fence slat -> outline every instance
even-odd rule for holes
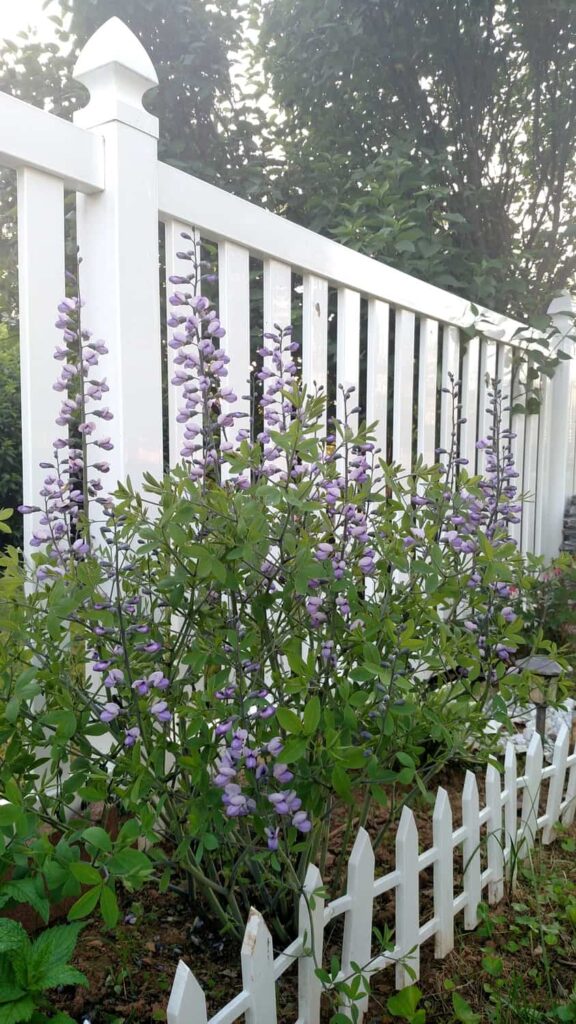
[[[322,967],[324,927],[324,897],[319,895],[314,895],[323,885],[319,869],[314,865],[309,865],[304,882],[304,895],[300,896],[299,909],[299,936],[303,938],[304,949],[310,949],[313,955],[303,956],[298,961],[298,1017],[300,1024],[320,1024],[320,1015],[321,999],[323,988],[322,983],[316,976],[316,967]]]
[[[250,995],[250,1006],[245,1015],[246,1024],[277,1024],[275,986],[273,964],[273,951],[271,935],[261,914],[252,907],[249,917],[241,949],[241,965],[244,990]]]
[[[478,922],[477,908],[482,895],[481,874],[480,839],[479,806],[479,797],[476,776],[471,772],[467,770],[462,797],[462,818],[463,826],[466,832],[463,844],[463,889],[467,896],[467,901],[464,911],[464,927],[468,930],[474,929]]]
[[[32,168],[22,168],[18,173],[18,262],[23,483],[23,504],[37,506],[46,473],[38,463],[52,457],[51,440],[57,436],[58,429],[55,422],[60,406],[60,396],[50,386],[59,374],[53,358],[54,344],[62,339],[54,324],[58,316],[57,307],[64,297],[65,278],[64,245],[64,189],[61,181]],[[38,522],[37,515],[24,516],[24,551],[30,555],[30,540]]]
[[[165,225],[166,302],[167,319],[179,310],[171,306],[168,300],[177,290],[192,290],[173,284],[169,279],[172,275],[184,276],[190,273],[193,265],[189,261],[177,258],[177,253],[194,249],[198,252],[199,238],[193,227],[171,219]],[[181,452],[184,442],[185,423],[179,423],[177,419],[180,408],[184,403],[182,389],[168,386],[168,415],[169,457],[170,467],[176,466],[182,459]],[[170,382],[174,372],[174,352],[168,344],[167,355],[167,375]],[[173,330],[167,327],[167,337],[170,342]],[[183,232],[191,236],[192,240],[182,238]]]
[[[339,288],[338,293],[337,322],[337,415],[342,421],[344,417],[343,395],[340,385],[346,390],[352,386],[355,390],[347,403],[348,410],[354,408],[358,405],[359,397],[359,358],[360,336],[360,294],[347,288]],[[348,424],[354,430],[358,428],[358,414],[349,415]]]
[[[524,472],[524,442],[526,423],[526,413],[512,413],[511,420],[511,428],[514,436],[511,441],[515,467],[519,475],[517,479],[518,489],[518,495],[523,495],[525,491]],[[526,368],[523,364],[517,368],[513,367],[512,390],[512,407],[516,402],[524,404],[523,394],[526,386]],[[510,533],[524,551],[522,541],[524,515],[522,511],[520,523],[510,525]]]
[[[562,815],[562,824],[567,827],[573,823],[576,812],[576,762],[575,760],[570,769],[568,777],[568,783],[565,798],[565,806]],[[573,752],[576,754],[576,745]]]
[[[468,472],[473,476],[475,472],[477,454],[475,445],[478,438],[477,426],[478,418],[479,364],[480,350],[480,342],[478,337],[467,338],[462,365],[462,417],[467,421],[461,424],[460,441],[460,453],[462,457],[468,459]]]
[[[438,341],[439,327],[438,322],[429,318],[422,318],[420,322],[419,366],[418,403],[418,452],[423,458],[425,465],[433,465],[435,461],[436,406],[438,395]]]
[[[172,987],[167,1010],[167,1024],[207,1024],[208,1019],[205,995],[194,975],[183,961],[179,961]]]
[[[522,551],[538,553],[535,548],[536,526],[536,512],[539,496],[537,475],[540,429],[540,417],[537,413],[525,416],[522,491],[527,496],[528,500],[524,502],[522,516],[523,520],[522,529]]]
[[[457,328],[445,325],[443,331],[442,356],[442,377],[441,388],[450,387],[450,374],[458,381],[459,369],[459,332]],[[450,450],[452,438],[452,401],[450,395],[442,391],[441,396],[440,439],[440,446]]]
[[[566,772],[570,733],[566,724],[562,722],[554,747],[552,762],[555,772],[550,781],[546,809],[546,814],[548,818],[548,824],[543,828],[542,840],[543,844],[548,844],[553,841],[555,834],[555,826],[559,819]]]
[[[435,937],[435,957],[439,959],[444,958],[454,947],[453,870],[452,813],[448,794],[443,788],[439,788],[437,794],[433,815],[433,844],[437,851],[434,866],[434,915],[438,920],[438,927]]]
[[[509,741],[506,745],[504,775],[506,795],[504,807],[505,842],[505,860],[506,874],[513,886],[516,872],[516,855],[518,828],[518,799],[517,776],[517,763],[516,752],[513,744]]]
[[[368,833],[364,829],[360,828],[353,847],[348,866],[347,881],[347,892],[352,898],[352,908],[346,912],[345,917],[341,965],[345,978],[353,972],[352,964],[355,963],[362,969],[367,966],[371,958],[372,924],[375,857]],[[361,1017],[368,1007],[368,995],[355,1002]]]
[[[327,380],[328,309],[328,285],[326,280],[306,273],[303,279],[302,369],[302,380],[311,394],[315,391],[316,386],[326,394]]]
[[[389,346],[389,305],[376,299],[370,299],[368,305],[366,422],[370,425],[376,421],[375,435],[377,446],[381,449],[383,458],[387,457],[388,386]]]
[[[226,333],[220,344],[230,358],[225,384],[234,391],[238,399],[231,407],[249,416],[250,410],[250,299],[249,254],[247,249],[229,241],[219,242],[218,253],[219,315]],[[246,427],[246,420],[237,421],[237,429]],[[238,429],[229,432],[229,440],[233,441]]]
[[[396,837],[396,867],[400,874],[401,879],[396,889],[396,945],[402,960],[396,964],[396,987],[400,989],[412,984],[419,978],[420,955],[419,944],[419,879],[418,856],[418,837],[416,825],[412,811],[404,805]]]
[[[523,793],[521,817],[521,826],[522,840],[519,847],[518,854],[521,859],[525,858],[534,844],[537,832],[538,809],[543,758],[542,743],[539,734],[534,733],[531,739],[526,756],[526,763],[525,770],[526,782]]]
[[[491,381],[496,377],[497,367],[497,343],[491,340],[482,339],[480,349],[479,409],[478,422],[478,437],[484,439],[492,432],[493,422],[490,410],[490,400],[487,393],[492,390]],[[478,473],[483,471],[485,462],[485,453],[479,450],[477,460]]]
[[[486,824],[487,832],[487,862],[488,868],[491,872],[491,878],[488,884],[488,903],[493,904],[497,903],[503,898],[504,890],[504,839],[502,829],[502,807],[500,773],[494,765],[489,764],[486,773],[486,805],[488,809],[488,816]]]
[[[393,461],[400,464],[407,471],[411,469],[412,463],[413,415],[414,334],[415,330],[415,315],[410,311],[400,309],[396,310],[395,328],[394,359],[393,433],[393,448],[392,453]]]

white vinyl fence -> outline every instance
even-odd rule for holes
[[[524,773],[518,777],[514,744],[507,744],[502,774],[493,764],[487,768],[485,782],[485,806],[480,810],[476,775],[467,772],[462,793],[462,825],[453,832],[451,805],[446,790],[439,788],[433,813],[433,846],[419,854],[417,827],[412,811],[404,807],[396,835],[396,870],[375,878],[375,859],[367,831],[360,829],[349,859],[346,894],[327,904],[318,892],[324,884],[316,866],[309,866],[299,907],[299,935],[289,947],[274,958],[272,940],[263,916],[254,908],[249,916],[241,952],[242,991],[214,1015],[208,1018],[206,996],[191,970],[181,960],[176,972],[168,1008],[168,1024],[230,1024],[242,1018],[247,1024],[277,1024],[276,981],[292,967],[298,974],[298,1016],[294,1024],[319,1024],[323,986],[315,971],[322,966],[325,927],[337,916],[344,915],[340,976],[347,979],[353,974],[352,963],[365,969],[366,977],[394,965],[396,988],[407,986],[419,977],[420,947],[434,936],[436,958],[445,958],[454,947],[454,920],[463,911],[464,929],[474,929],[478,922],[478,906],[485,888],[490,905],[503,899],[506,878],[512,882],[518,862],[527,858],[540,830],[543,844],[553,842],[556,823],[572,824],[576,808],[576,748],[569,754],[569,729],[563,723],[554,746],[552,763],[544,767],[540,735],[534,734],[525,758]],[[392,951],[374,953],[372,927],[374,905],[380,896],[392,890],[395,894],[395,945]],[[433,871],[433,916],[422,923],[420,905],[420,872],[431,867]],[[463,869],[459,893],[455,893],[455,852],[460,846]],[[549,780],[544,814],[538,814],[543,781]],[[368,996],[357,1004],[363,1015],[368,1008]]]
[[[251,258],[258,259],[263,279],[262,317],[265,331],[275,322],[286,326],[293,318],[297,274],[301,308],[304,382],[327,386],[337,395],[336,384],[360,387],[361,348],[365,348],[366,382],[359,395],[368,422],[378,421],[377,439],[384,453],[409,471],[416,452],[431,464],[436,446],[447,447],[450,430],[449,400],[439,389],[450,371],[463,381],[463,422],[459,432],[460,452],[474,470],[477,465],[476,439],[486,431],[486,375],[510,384],[514,352],[530,343],[514,335],[520,325],[485,309],[480,312],[487,331],[469,340],[461,327],[475,321],[468,302],[284,220],[157,160],[158,121],[143,108],[142,96],[158,82],[153,64],[138,40],[118,18],[111,18],[86,44],[76,64],[75,78],[89,89],[90,100],[71,123],[0,93],[0,164],[18,169],[18,227],[25,504],[34,504],[41,488],[47,439],[53,437],[59,399],[52,389],[55,310],[65,291],[64,190],[75,192],[77,240],[82,258],[81,291],[86,304],[85,323],[110,349],[100,366],[110,382],[111,433],[114,444],[108,488],[129,476],[137,489],[146,471],[161,475],[164,440],[172,462],[179,461],[180,429],[173,400],[168,411],[168,439],[162,437],[161,337],[166,335],[159,283],[159,225],[165,241],[166,276],[190,269],[178,257],[182,230],[217,245],[219,305],[231,362],[229,383],[239,395],[245,395],[251,360]],[[523,549],[553,557],[559,548],[565,499],[576,491],[576,360],[562,362],[552,380],[545,380],[542,413],[512,418],[520,490],[533,496],[515,533]],[[562,331],[569,322],[570,299],[564,296],[551,307]],[[337,326],[335,380],[328,346],[329,320]],[[35,526],[32,515],[25,521],[26,541]]]

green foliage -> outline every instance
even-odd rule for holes
[[[2,444],[0,448],[0,505],[12,510],[22,502],[21,490],[22,465],[20,414],[20,383],[18,341],[17,335],[9,325],[0,323],[0,422],[2,429]],[[0,522],[0,548],[4,546],[7,531],[6,520],[9,513]],[[21,524],[19,516],[13,528],[14,534],[13,540],[17,544],[21,542]]]
[[[71,1024],[72,1019],[64,1013],[50,1014],[46,995],[48,990],[67,985],[87,985],[87,978],[69,963],[74,951],[82,925],[64,925],[45,929],[36,940],[31,940],[20,923],[6,918],[0,918],[0,1024],[15,1024],[30,1021],[34,1024],[43,1024],[50,1021],[54,1024]]]
[[[386,262],[499,310],[542,312],[553,294],[571,280],[576,264],[573,242],[575,206],[575,55],[571,44],[576,24],[576,12],[572,0],[507,0],[499,5],[490,0],[407,0],[400,4],[387,0],[276,0],[265,5],[253,3],[254,21],[262,24],[259,52],[273,96],[284,117],[277,124],[276,141],[284,156],[275,185],[281,207],[303,224],[340,238]]]

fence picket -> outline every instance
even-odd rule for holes
[[[191,971],[183,961],[179,961],[172,988],[167,1009],[167,1024],[207,1024],[208,1020],[205,996],[203,990]]]
[[[250,1003],[245,1015],[246,1024],[277,1024],[275,982],[274,978],[272,938],[262,915],[252,907],[250,912],[241,950],[241,964],[244,990],[250,995]]]
[[[418,837],[416,825],[412,811],[404,805],[396,837],[396,868],[400,875],[400,880],[396,890],[396,946],[400,960],[396,966],[396,987],[400,989],[412,984],[419,978],[420,955],[419,944],[419,886]]]
[[[396,312],[395,325],[394,362],[393,427],[393,438],[392,457],[394,462],[399,464],[407,471],[411,469],[412,463],[414,347],[415,317],[412,312],[399,308]]]
[[[166,302],[166,313],[167,319],[175,312],[168,299],[178,290],[188,290],[174,284],[168,279],[172,276],[185,276],[191,272],[193,264],[186,260],[178,258],[177,253],[194,249],[198,252],[199,237],[192,226],[170,219],[165,225]],[[178,422],[178,413],[183,402],[182,389],[168,386],[168,424],[169,458],[170,468],[175,466],[181,462],[181,451],[185,443],[184,434],[185,424]],[[170,382],[174,372],[174,352],[168,345],[167,354],[167,377]],[[173,332],[171,328],[167,327],[167,337],[169,342]],[[182,232],[190,235],[192,240],[182,239]]]
[[[433,465],[436,460],[435,451],[436,409],[438,394],[437,376],[438,372],[438,342],[439,326],[438,322],[429,318],[421,318],[420,325],[418,402],[418,453],[421,454],[426,465]]]
[[[541,493],[538,489],[537,482],[538,459],[540,430],[540,417],[537,413],[525,416],[522,491],[528,496],[528,500],[524,502],[522,518],[522,551],[540,553],[536,548],[536,518],[537,504],[541,497]]]
[[[443,334],[442,355],[442,388],[450,387],[450,374],[457,381],[459,377],[459,332],[456,327],[445,325]],[[440,446],[450,450],[452,441],[452,402],[450,394],[442,390],[441,395],[440,438]]]
[[[491,873],[488,885],[488,901],[491,905],[497,903],[502,899],[504,892],[504,839],[502,829],[502,802],[500,774],[495,765],[489,764],[486,773],[486,805],[488,809],[487,828],[487,862],[488,868]]]
[[[218,254],[219,314],[222,323],[227,332],[220,344],[229,357],[231,362],[227,365],[228,375],[225,382],[235,393],[238,399],[233,405],[234,409],[248,416],[250,412],[250,300],[249,253],[247,249],[229,241],[219,242]],[[229,432],[229,441],[234,439],[237,428]],[[246,426],[246,421],[239,421],[236,426],[242,428]]]
[[[480,352],[479,410],[478,421],[478,437],[482,439],[488,437],[492,430],[493,425],[490,404],[489,393],[492,389],[491,382],[496,376],[497,368],[497,345],[495,341],[483,339],[481,343]],[[485,452],[479,450],[477,460],[478,472],[483,472],[485,461]]]
[[[453,904],[454,894],[453,871],[452,812],[447,791],[439,787],[437,794],[433,815],[433,844],[436,850],[434,866],[434,915],[438,921],[435,937],[435,958],[442,959],[454,948],[454,913]]]
[[[316,385],[326,395],[327,377],[328,310],[328,281],[310,274],[305,274],[303,280],[302,367],[302,380],[309,393],[313,393]]]
[[[568,782],[562,815],[562,824],[567,828],[574,820],[576,812],[576,745],[571,756],[572,762],[569,772]]]
[[[389,305],[376,299],[370,299],[368,303],[366,416],[367,425],[376,422],[375,435],[377,445],[381,450],[383,459],[387,457],[388,384],[389,346]]]
[[[375,857],[368,833],[364,829],[360,828],[353,847],[348,866],[347,881],[347,892],[351,897],[351,908],[346,912],[345,917],[341,966],[344,978],[353,973],[353,962],[362,969],[368,964],[371,958],[372,924]],[[368,1004],[368,995],[356,1002],[360,1016],[366,1011]]]
[[[339,288],[338,293],[337,339],[337,417],[344,419],[344,406],[343,393],[340,386],[345,390],[351,387],[355,390],[346,404],[349,410],[358,407],[359,397],[359,360],[360,338],[360,294],[348,288]],[[348,424],[355,431],[358,426],[358,414],[354,413],[348,416]]]
[[[478,408],[480,342],[478,336],[467,339],[462,365],[462,417],[467,422],[461,423],[460,434],[460,455],[468,460],[468,472],[474,476],[477,458],[476,443],[478,436],[477,430]]]
[[[504,838],[505,842],[504,849],[506,875],[513,886],[514,884],[516,872],[516,859],[518,828],[518,798],[517,775],[517,763],[516,752],[513,744],[509,741],[506,746],[505,755],[504,776],[505,786],[504,821],[505,833]]]
[[[526,756],[525,777],[525,785],[523,795],[521,817],[521,828],[522,840],[519,847],[518,854],[521,859],[525,858],[534,844],[537,832],[538,807],[540,790],[543,755],[542,743],[539,734],[534,733],[531,739]]]
[[[321,999],[323,988],[322,983],[316,976],[316,967],[322,967],[324,928],[324,896],[314,894],[324,885],[319,871],[315,865],[309,865],[304,882],[304,894],[300,897],[299,908],[299,936],[303,938],[304,950],[310,949],[312,955],[302,956],[298,963],[298,990],[299,1024],[320,1024],[320,1015]]]
[[[562,723],[554,746],[552,763],[554,768],[554,774],[550,781],[546,809],[547,823],[543,829],[542,838],[543,844],[548,844],[553,841],[555,834],[555,826],[559,819],[566,772],[569,746],[569,731],[566,724]]]
[[[465,833],[463,844],[463,889],[467,896],[467,900],[464,911],[464,927],[468,930],[474,929],[478,922],[477,909],[481,899],[482,888],[481,881],[480,832],[479,813],[479,797],[476,776],[471,772],[467,770],[462,797],[462,820]]]

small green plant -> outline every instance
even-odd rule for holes
[[[32,1024],[72,1024],[72,1018],[64,1012],[51,1013],[46,993],[56,987],[68,985],[87,985],[87,978],[69,963],[75,948],[82,925],[77,924],[57,926],[46,930],[35,940],[31,940],[20,923],[9,919],[0,919],[0,1024],[18,1024],[23,1021]]]

